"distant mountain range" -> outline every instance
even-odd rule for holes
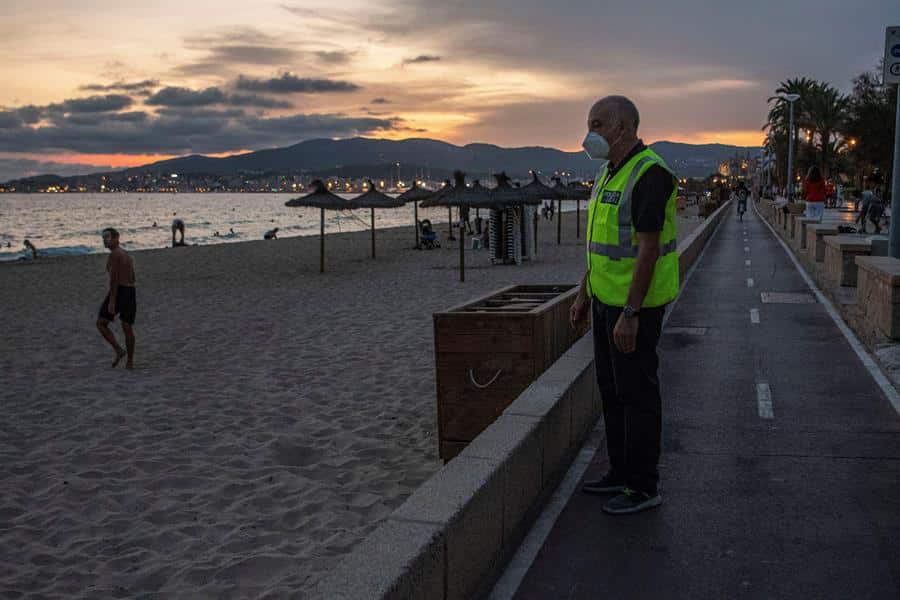
[[[117,176],[147,173],[175,173],[187,175],[235,175],[241,173],[263,173],[325,175],[352,177],[398,175],[405,179],[430,175],[432,179],[444,178],[457,168],[472,176],[483,176],[502,170],[514,177],[526,177],[530,169],[549,174],[558,171],[572,172],[576,177],[593,177],[596,166],[582,151],[567,152],[552,148],[540,147],[505,148],[489,144],[477,143],[460,146],[432,139],[408,139],[399,141],[363,138],[338,140],[324,139],[307,140],[288,147],[268,149],[222,158],[194,155],[176,158],[116,172]],[[651,145],[681,177],[705,177],[716,171],[719,163],[738,154],[756,156],[761,149],[717,144],[696,145],[663,141]],[[40,176],[28,180],[81,181],[97,175],[63,178]]]

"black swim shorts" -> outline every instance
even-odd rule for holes
[[[135,287],[129,286],[120,286],[117,288],[116,309],[116,313],[120,315],[122,322],[132,325],[134,324],[136,315],[136,296]],[[98,318],[108,321],[114,321],[115,315],[108,313],[109,294],[108,293],[101,306],[98,314]]]

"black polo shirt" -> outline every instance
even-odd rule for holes
[[[661,166],[654,164],[642,175],[635,185],[632,192],[632,219],[635,230],[639,232],[661,232],[665,221],[665,210],[667,201],[674,189],[675,184],[673,175]],[[638,153],[646,150],[646,145],[639,139],[637,143],[618,165],[614,165],[611,160],[608,166],[609,178],[613,177],[619,169]]]

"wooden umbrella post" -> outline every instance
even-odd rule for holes
[[[465,281],[465,260],[464,255],[465,247],[465,236],[464,227],[460,226],[460,281],[463,282]]]
[[[576,238],[579,239],[580,237],[580,199],[576,199]]]
[[[535,207],[535,213],[533,218],[534,234],[534,253],[536,257],[538,250],[538,211]]]
[[[375,244],[375,217],[374,208],[371,208],[371,250],[372,258],[374,259],[376,255]]]
[[[322,208],[320,214],[320,273],[324,273],[324,254],[325,248],[324,241],[325,219],[325,210],[326,209]]]
[[[562,198],[558,199],[557,220],[557,244],[560,245],[561,243],[561,233],[562,211]]]
[[[455,239],[452,232],[452,206],[448,206],[448,240],[452,241]]]
[[[421,246],[419,236],[419,231],[418,226],[419,228],[418,213],[418,201],[414,201],[414,217],[415,239],[415,248],[419,250]]]

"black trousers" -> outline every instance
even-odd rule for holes
[[[593,330],[596,374],[602,398],[608,451],[612,476],[625,482],[627,486],[638,491],[656,494],[659,477],[658,470],[661,442],[661,399],[658,372],[659,361],[657,351],[665,308],[642,308],[639,312],[639,322],[635,353],[622,354],[613,343],[613,330],[623,309],[605,305],[594,299],[592,303]]]

